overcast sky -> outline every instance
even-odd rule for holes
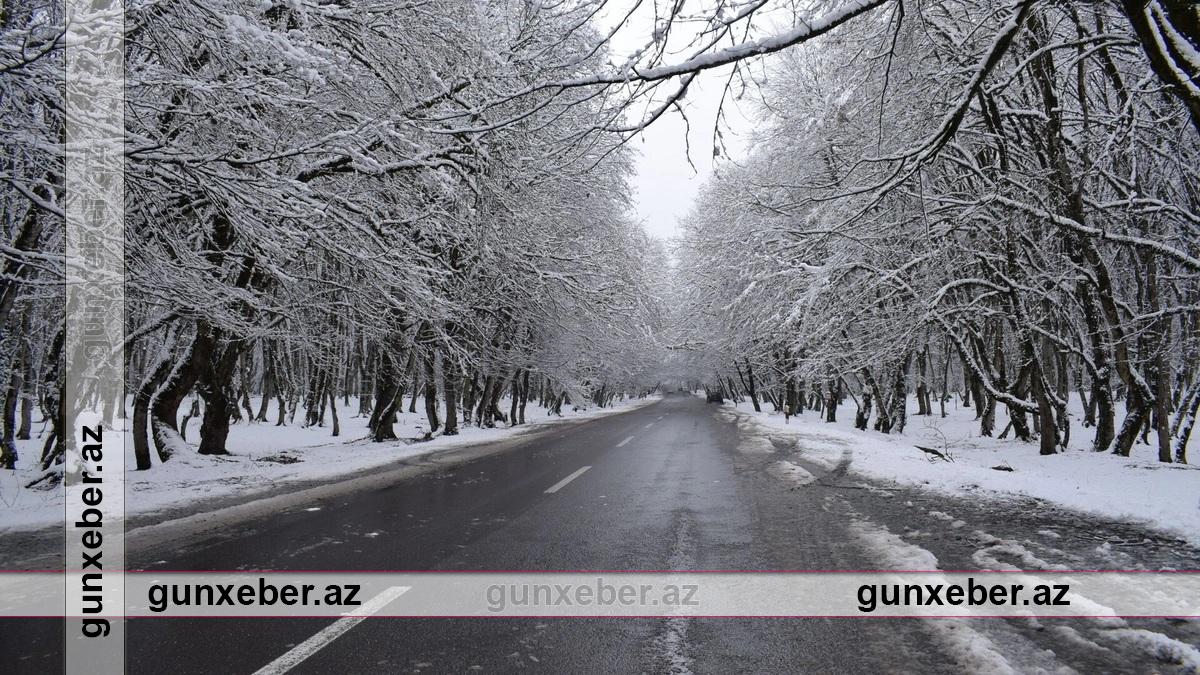
[[[666,239],[676,234],[678,220],[685,217],[699,188],[712,173],[714,165],[713,148],[714,125],[728,69],[720,69],[700,74],[690,87],[683,105],[687,113],[691,131],[680,115],[673,111],[659,119],[645,132],[631,141],[629,145],[638,152],[636,177],[634,181],[636,209],[650,235]],[[613,60],[620,61],[648,40],[653,30],[653,14],[647,11],[638,13],[615,37],[611,44]],[[743,148],[738,135],[749,126],[735,106],[726,102],[726,121],[722,128],[725,147],[737,158]],[[609,26],[609,18],[623,14],[627,7],[621,0],[614,0],[601,20],[602,25]]]
[[[713,171],[713,129],[720,100],[722,79],[705,73],[689,90],[685,104],[691,128],[689,134],[683,118],[677,112],[661,118],[631,144],[639,153],[637,161],[637,175],[634,181],[637,211],[648,232],[656,237],[665,238],[675,235],[678,219],[685,217],[698,190]],[[729,131],[725,129],[727,145]]]

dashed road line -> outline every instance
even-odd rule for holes
[[[354,615],[342,617],[262,668],[256,671],[253,675],[281,675],[291,670],[365,619],[377,613],[391,602],[411,588],[407,586],[394,586],[388,588],[354,611]]]
[[[552,494],[557,492],[592,467],[589,465],[585,465],[549,488],[544,492],[547,494]]]
[[[616,445],[616,447],[623,447],[635,438],[632,435],[626,438]]]

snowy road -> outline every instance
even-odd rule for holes
[[[1200,556],[1182,542],[1024,502],[967,501],[862,481],[844,466],[831,471],[805,461],[803,440],[767,429],[690,396],[670,396],[655,405],[540,434],[493,454],[365,491],[343,494],[226,529],[220,536],[133,553],[134,566],[152,569],[496,569],[873,569],[902,567],[905,560],[935,558],[941,570],[991,567],[1198,568]],[[300,648],[307,654],[288,673],[425,672],[669,673],[994,672],[1186,672],[1195,667],[1200,631],[1194,623],[1161,621],[903,620],[522,619],[426,620],[374,618],[330,632],[331,619],[132,620],[128,646],[130,672],[252,673]],[[58,624],[0,625],[0,640],[20,647],[1,649],[0,672],[50,672],[57,669]]]

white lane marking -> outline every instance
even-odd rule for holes
[[[651,428],[655,423],[655,421],[653,421],[649,423],[645,425],[644,424],[644,428]]]
[[[623,440],[619,443],[618,443],[616,447],[622,447],[629,443],[632,439],[633,441],[634,436],[631,435]]]
[[[665,416],[666,415],[662,415],[658,416],[657,420],[662,420]]]
[[[558,491],[562,488],[591,468],[589,465],[585,465],[549,488],[544,492],[547,494],[552,494]]]
[[[344,616],[254,673],[254,675],[280,675],[289,671],[358,624],[366,618],[377,613],[391,602],[411,588],[407,586],[394,586],[388,588],[360,607],[354,610],[354,616]]]

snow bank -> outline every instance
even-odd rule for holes
[[[366,440],[368,419],[356,416],[358,402],[352,398],[348,407],[339,399],[340,436],[332,438],[328,418],[324,427],[301,427],[302,410],[288,426],[276,427],[273,422],[232,424],[227,444],[229,456],[202,456],[187,442],[168,462],[154,465],[149,471],[135,472],[132,444],[126,446],[126,513],[130,515],[149,513],[210,499],[263,492],[291,483],[332,479],[444,449],[507,438],[527,429],[567,419],[580,419],[618,413],[653,402],[656,398],[616,402],[612,408],[573,410],[565,405],[561,419],[530,403],[526,412],[527,425],[486,429],[461,425],[457,436],[436,436],[430,441],[411,442],[423,436],[428,428],[422,406],[417,413],[400,412],[395,428],[399,441],[375,444]],[[0,471],[0,532],[45,527],[62,521],[64,508],[61,490],[40,490],[21,487],[40,474],[36,468],[42,440],[18,441],[19,461],[16,471]],[[187,439],[198,442],[199,420],[190,421]],[[276,419],[272,404],[271,419]]]
[[[830,468],[849,457],[851,471],[867,477],[918,486],[960,496],[1022,496],[1040,499],[1069,508],[1114,519],[1132,521],[1172,533],[1200,546],[1200,467],[1156,462],[1156,449],[1142,444],[1135,445],[1130,459],[1086,450],[1094,433],[1080,424],[1078,410],[1073,414],[1070,449],[1053,456],[1039,456],[1037,444],[981,437],[972,409],[947,408],[947,418],[914,416],[915,405],[911,406],[907,430],[900,436],[853,429],[854,403],[843,404],[838,411],[839,422],[827,423],[812,411],[786,421],[781,413],[754,413],[747,402],[737,405],[737,411],[774,430],[785,430],[798,438],[800,457]],[[934,460],[914,446],[926,446],[947,454],[953,461]],[[1007,420],[998,410],[997,429],[1003,428]]]
[[[966,620],[947,620],[929,618],[920,620],[947,655],[967,672],[1016,675],[1017,671],[1010,664],[991,641],[975,629],[981,622]],[[939,570],[937,558],[932,552],[907,542],[883,527],[862,519],[855,519],[850,524],[850,530],[868,552],[892,569],[934,571]],[[939,582],[945,583],[944,576]]]

